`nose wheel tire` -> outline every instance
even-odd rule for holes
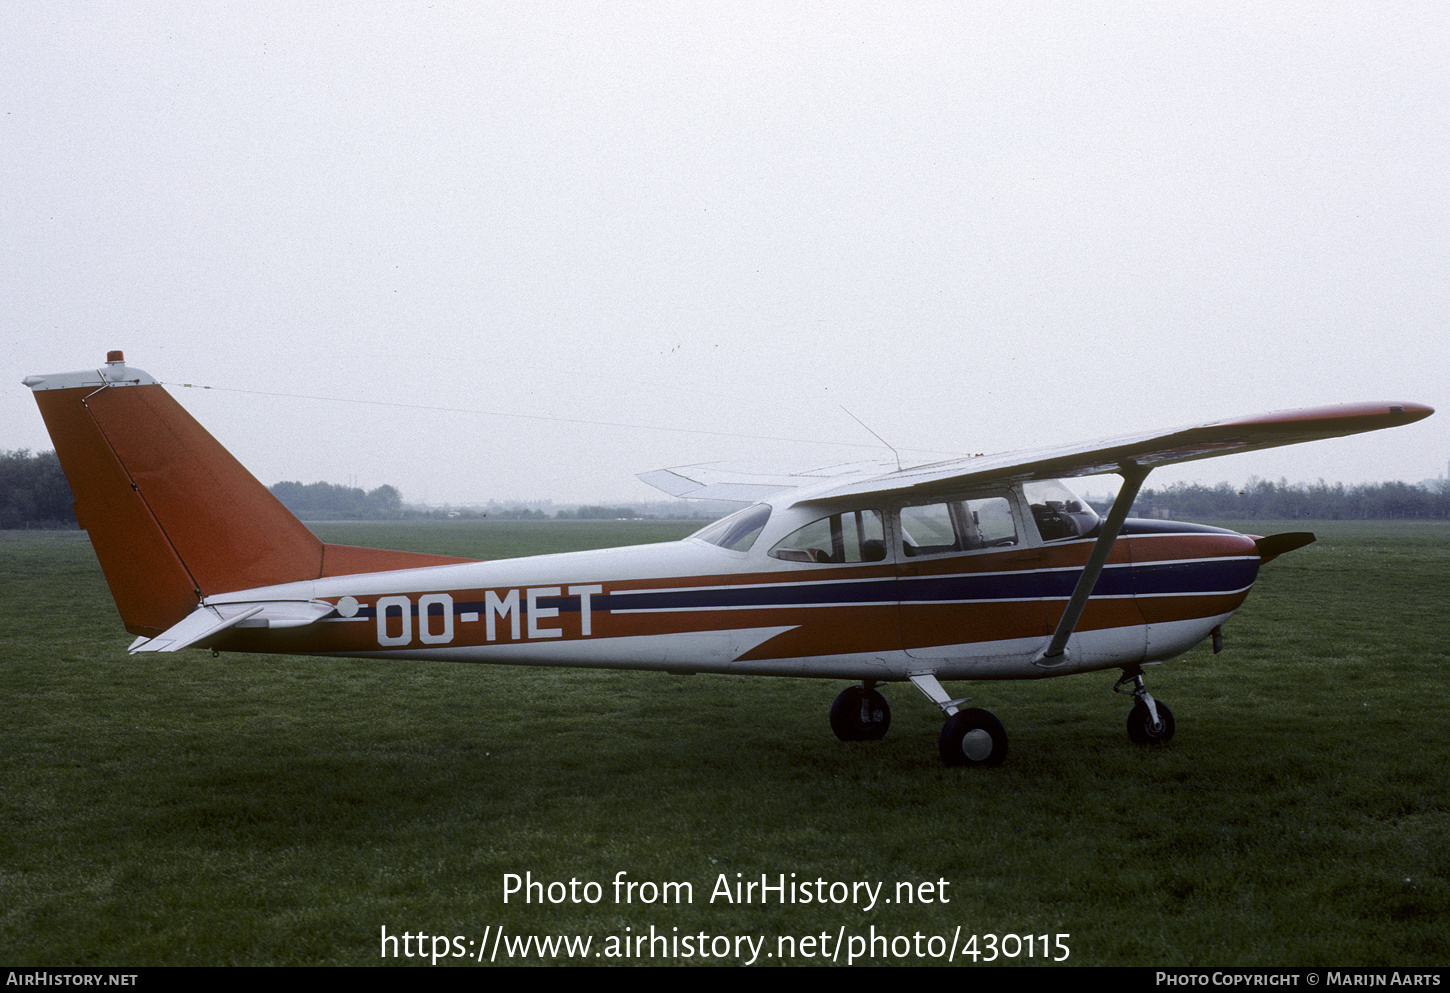
[[[1127,730],[1130,740],[1139,744],[1150,744],[1165,743],[1173,737],[1175,727],[1173,715],[1167,706],[1160,700],[1155,699],[1154,703],[1159,717],[1159,725],[1155,727],[1148,706],[1141,701],[1135,703],[1128,717]]]
[[[851,686],[838,695],[830,708],[830,724],[835,735],[842,741],[856,741],[879,740],[886,734],[890,724],[890,708],[884,696],[878,691],[860,686]]]
[[[1004,727],[996,717],[985,710],[975,708],[957,712],[948,718],[942,730],[939,740],[940,756],[947,766],[991,767],[1001,765],[1007,755],[1008,743]]]

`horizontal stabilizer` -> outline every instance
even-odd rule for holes
[[[128,648],[131,654],[153,652],[169,653],[194,646],[232,627],[292,628],[311,624],[332,612],[333,608],[330,603],[309,601],[273,601],[261,603],[231,603],[215,606],[200,606],[183,620],[154,638],[137,640]]]

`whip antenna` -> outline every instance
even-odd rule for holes
[[[889,449],[892,451],[895,457],[898,471],[902,471],[902,465],[899,453],[896,448],[888,442],[863,421],[842,405],[841,408],[845,412]]]

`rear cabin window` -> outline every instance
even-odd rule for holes
[[[882,561],[886,556],[882,515],[875,510],[860,510],[824,517],[796,530],[771,548],[769,555],[785,561],[825,564],[841,564]]]
[[[1009,501],[1005,496],[991,496],[982,498],[904,507],[900,516],[904,555],[914,556],[956,553],[1016,545],[1019,540]]]

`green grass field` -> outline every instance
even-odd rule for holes
[[[1450,526],[1422,523],[1254,523],[1254,531],[1315,529],[1320,542],[1268,565],[1216,657],[1205,646],[1148,674],[1150,689],[1174,708],[1178,735],[1167,748],[1140,749],[1125,737],[1126,699],[1109,692],[1117,671],[1028,683],[955,684],[1005,721],[1013,751],[998,770],[946,770],[936,756],[940,715],[910,686],[887,687],[895,718],[884,742],[841,744],[829,732],[825,711],[844,682],[179,653],[133,657],[83,532],[0,532],[0,961],[9,964],[378,964],[382,930],[478,941],[536,933],[593,936],[588,959],[620,935],[765,935],[761,962],[783,935],[869,936],[1068,935],[1069,964],[1198,964],[1443,965],[1450,961],[1450,747],[1446,734]],[[690,523],[488,522],[315,525],[324,540],[491,557],[680,537]],[[948,904],[734,906],[708,899],[719,874],[849,882],[947,881]],[[598,904],[503,904],[504,874],[528,872],[536,879],[603,883]],[[692,883],[692,904],[615,904],[611,882],[621,870],[635,881]]]

